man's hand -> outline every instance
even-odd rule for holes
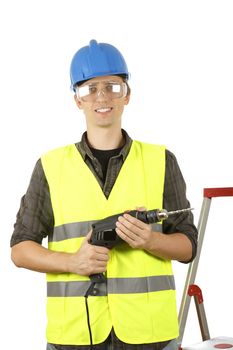
[[[91,230],[82,243],[79,250],[70,257],[70,269],[69,267],[70,272],[86,276],[89,276],[93,274],[102,273],[106,271],[107,267],[107,263],[109,259],[109,250],[105,247],[96,246],[89,244],[89,240],[91,236]]]
[[[191,259],[192,253],[192,246],[190,241],[185,234],[179,232],[171,234],[165,234],[158,232],[153,231],[150,225],[143,222],[137,219],[126,213],[122,216],[120,216],[116,224],[116,232],[119,236],[133,248],[139,249],[143,249],[155,256],[160,258],[169,260],[188,261]]]
[[[117,222],[116,225],[117,226],[116,231],[119,236],[133,248],[143,249],[148,250],[150,250],[151,246],[151,242],[154,235],[150,225],[143,222],[137,219],[126,213],[125,215],[119,217]]]

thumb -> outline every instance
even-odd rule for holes
[[[89,241],[91,237],[92,232],[92,228],[87,234],[86,237],[86,241]]]

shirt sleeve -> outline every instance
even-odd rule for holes
[[[163,206],[166,210],[171,211],[180,209],[189,208],[190,204],[186,196],[186,185],[182,174],[175,156],[172,152],[166,150],[166,165],[165,176],[164,191]],[[168,234],[173,233],[179,232],[184,234],[190,239],[192,246],[192,256],[191,260],[186,263],[188,263],[194,259],[196,255],[197,247],[197,239],[198,233],[193,221],[193,215],[191,211],[174,216],[168,217],[168,219],[163,221],[163,232]]]
[[[19,210],[17,214],[16,221],[10,243],[11,247],[16,244],[23,241],[29,240],[34,241],[41,244],[43,239],[52,233],[54,224],[54,219],[50,196],[49,188],[44,172],[41,162],[41,160],[38,160],[33,171],[29,185],[26,194],[22,197]]]

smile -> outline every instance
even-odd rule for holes
[[[113,108],[107,107],[109,108],[101,108],[95,109],[95,112],[100,113],[106,113],[110,112]]]

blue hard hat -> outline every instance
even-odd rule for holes
[[[129,78],[129,74],[127,66],[123,56],[118,49],[111,45],[106,43],[99,43],[95,40],[91,40],[88,46],[83,47],[76,52],[71,62],[70,71],[71,87],[73,90],[75,85],[80,83],[83,81],[94,78],[99,76],[114,75],[118,75],[122,74],[126,76],[126,80]]]

